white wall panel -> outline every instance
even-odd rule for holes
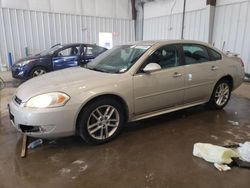
[[[169,16],[171,15],[166,16],[144,19],[144,24],[143,39],[146,40],[152,40],[167,39],[180,38],[181,33],[180,28],[181,30],[181,23],[182,15],[180,14],[176,14]]]
[[[49,47],[57,43],[70,43],[74,42],[93,43],[98,43],[99,32],[109,32],[113,33],[113,43],[116,45],[128,42],[134,41],[134,21],[129,19],[107,18],[87,16],[67,14],[46,12],[14,9],[4,8],[0,8],[0,58],[1,56],[0,62],[7,63],[7,52],[12,52],[14,60],[18,59],[25,56],[25,47],[28,47],[30,53],[36,53]]]
[[[90,16],[119,18],[130,19],[132,18],[131,7],[131,0],[0,0],[0,7],[6,8],[10,8],[28,10],[41,11],[57,13],[70,14],[86,15]],[[195,0],[198,1],[200,0]]]
[[[250,0],[216,0],[216,5],[224,5],[238,3],[249,1]]]
[[[30,9],[32,10],[41,11],[50,11],[50,0],[28,0],[28,4]],[[17,6],[16,8],[18,8]],[[25,9],[27,9],[26,7]]]
[[[53,12],[68,13],[75,13],[77,4],[76,0],[51,0],[50,3],[51,7],[51,11]],[[30,0],[32,1],[34,0]]]
[[[198,10],[189,12],[186,13],[184,29],[184,39],[197,40],[208,42],[208,18],[207,9],[200,9],[202,10]]]
[[[164,16],[166,15],[182,13],[183,9],[183,0],[158,0],[150,2],[149,2],[144,5],[144,18],[148,18]],[[206,0],[186,0],[186,10],[187,12],[197,10],[202,9],[206,7]]]
[[[158,17],[148,18],[144,19],[144,33],[143,38],[144,40],[163,39],[180,39],[181,37],[182,15],[182,13],[178,13],[176,14],[169,15]],[[207,9],[202,9],[198,10],[186,12],[185,18],[184,33],[184,39],[188,39],[197,40],[207,41],[208,39],[207,34],[208,36],[207,13]]]
[[[29,5],[29,1],[27,0],[2,0],[1,5],[2,7],[15,8],[24,9],[28,9]]]
[[[222,50],[224,45],[224,50],[239,53],[243,60],[245,64],[245,71],[250,74],[250,34],[249,36],[250,30],[250,1],[244,1],[236,3],[217,6],[215,10],[215,19],[213,37],[213,42],[216,47]]]

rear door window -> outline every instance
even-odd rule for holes
[[[210,60],[209,55],[207,50],[205,46],[194,44],[184,44],[183,46],[183,50],[185,62],[186,65],[195,64],[206,62],[208,62]]]

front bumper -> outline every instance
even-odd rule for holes
[[[41,109],[35,109],[23,107],[22,103],[21,105],[17,104],[13,99],[9,105],[9,110],[11,123],[17,130],[29,136],[33,137],[46,138],[50,139],[60,137],[70,136],[75,135],[75,129],[76,115],[77,111],[73,105],[66,105],[62,107],[55,108]]]
[[[14,65],[11,67],[12,77],[14,78],[23,80],[27,80],[29,77],[27,68],[24,66],[21,67]]]

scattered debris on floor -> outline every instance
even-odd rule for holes
[[[211,137],[212,138],[216,140],[218,140],[218,136],[214,135],[210,135]]]
[[[21,156],[22,158],[26,157],[27,151],[27,143],[28,139],[27,135],[24,135],[23,133],[22,138],[22,143]]]
[[[77,160],[73,162],[71,163],[73,164],[83,164],[85,162],[82,160]]]
[[[221,164],[230,164],[232,161],[231,157],[239,157],[239,156],[236,152],[231,149],[206,143],[196,143],[195,145],[194,143],[193,154],[193,155],[204,159],[205,160],[209,162]]]
[[[224,141],[223,142],[224,147],[226,145],[232,145],[230,144],[234,143],[234,141],[230,139],[227,139]]]
[[[72,180],[74,180],[78,178],[78,177],[82,175],[81,174],[85,173],[85,172],[88,168],[88,164],[83,160],[77,159],[79,160],[76,160],[70,163],[66,166],[65,166],[58,171],[58,173],[62,176],[66,177]]]
[[[42,145],[43,141],[42,139],[38,139],[32,142],[28,145],[28,149],[33,149],[41,145]]]
[[[243,144],[238,144],[228,145],[224,147],[219,146],[210,144],[208,143],[195,143],[193,149],[193,155],[197,157],[201,158],[209,162],[214,163],[215,168],[216,168],[220,171],[226,171],[231,170],[231,167],[236,166],[242,168],[246,168],[250,169],[250,142],[246,142]]]
[[[56,140],[52,140],[47,143],[51,144],[57,144]]]
[[[66,168],[62,168],[60,171],[60,174],[63,175],[67,174],[71,172],[71,169]]]
[[[84,172],[88,167],[88,165],[86,163],[84,166],[80,166],[79,168],[79,172]]]
[[[235,126],[238,126],[239,124],[239,122],[230,120],[228,120],[229,123]]]
[[[244,161],[250,162],[250,142],[246,142],[243,144],[239,144],[239,148],[237,149],[240,156],[240,159]]]
[[[220,171],[227,171],[232,169],[227,165],[220,164],[216,163],[214,163],[215,168],[216,168]]]

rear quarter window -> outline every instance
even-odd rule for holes
[[[214,50],[210,48],[208,48],[208,50],[210,57],[211,61],[221,60],[222,58],[221,54]]]

